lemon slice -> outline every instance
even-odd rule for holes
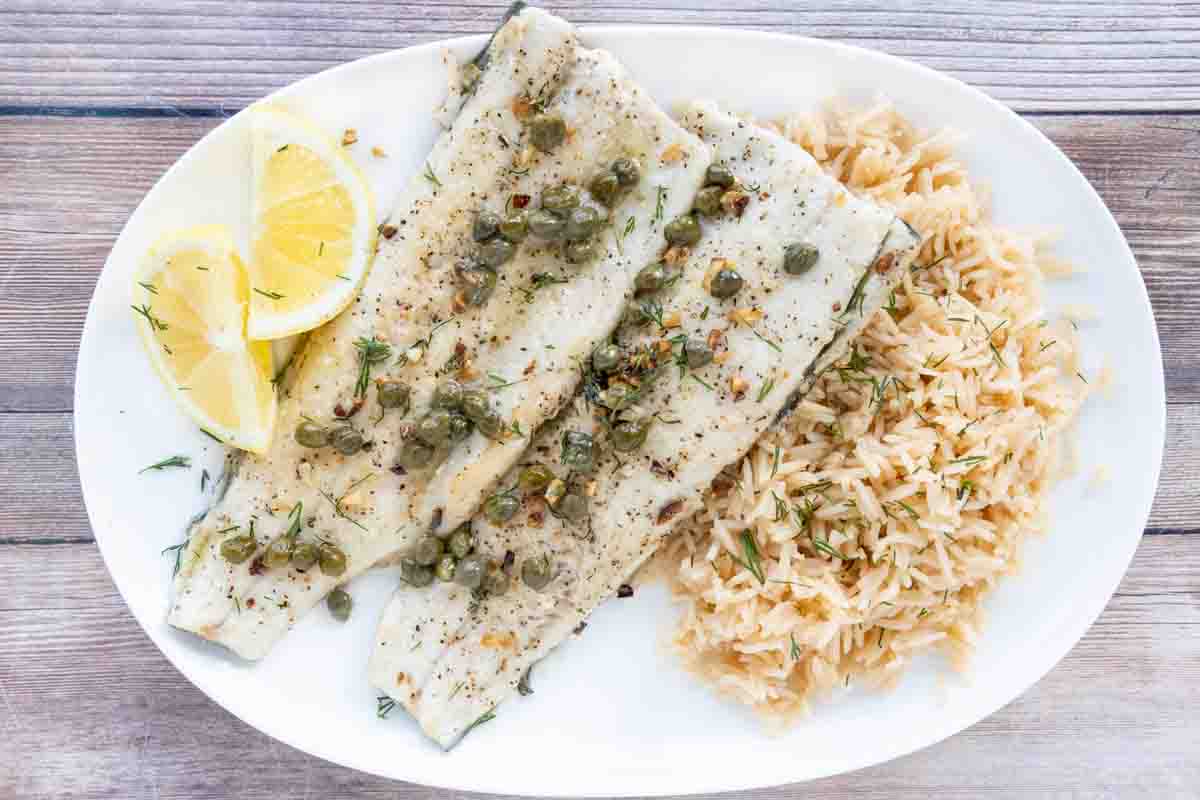
[[[339,144],[307,121],[288,112],[269,106],[255,110],[252,122],[253,158],[253,216],[252,247],[249,268],[251,291],[247,330],[250,339],[277,339],[316,328],[334,317],[354,299],[367,275],[375,247],[376,227],[374,206],[368,184]]]
[[[230,233],[221,226],[202,226],[171,234],[152,247],[142,260],[133,289],[133,309],[137,316],[137,327],[153,365],[179,405],[204,429],[230,445],[260,453],[269,447],[276,416],[271,343],[247,340],[245,331],[249,291],[246,275]]]

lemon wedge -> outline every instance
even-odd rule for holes
[[[246,339],[246,317],[250,293],[246,273],[231,235],[221,226],[199,226],[169,235],[150,248],[140,264],[133,289],[133,307],[139,332],[153,365],[176,401],[202,428],[228,444],[261,454],[270,444],[276,413],[271,344]]]
[[[352,302],[365,280],[375,250],[376,224],[374,205],[368,183],[339,144],[307,120],[275,107],[267,106],[253,111],[252,124],[253,223],[248,271],[251,291],[247,332],[251,339],[277,339],[311,330],[330,320]]]

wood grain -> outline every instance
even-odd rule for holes
[[[490,30],[509,0],[480,0],[434,3],[269,1],[245,3],[234,0],[150,0],[115,2],[108,0],[7,0],[0,12],[0,106],[41,107],[238,108],[301,77],[367,55],[442,38]],[[897,4],[880,1],[835,0],[818,4],[761,0],[736,5],[708,0],[656,0],[652,3],[571,0],[546,4],[579,24],[628,23],[715,25],[800,34],[866,46],[911,59],[959,77],[1020,110],[1200,110],[1200,82],[1194,62],[1200,53],[1200,8],[1189,2],[1064,2],[949,0]]]
[[[154,181],[195,141],[220,121],[212,118],[78,118],[0,117],[0,175],[21,192],[0,192],[0,384],[0,411],[69,411],[78,338],[94,283],[121,226]],[[1127,235],[1142,268],[1160,328],[1170,402],[1200,402],[1200,280],[1200,220],[1196,200],[1200,193],[1200,116],[1163,115],[1123,117],[1040,116],[1032,120],[1073,159],[1108,204]]]
[[[305,797],[410,800],[461,795],[375,778],[311,758],[258,733],[213,704],[171,667],[137,626],[109,581],[93,545],[0,547],[0,585],[23,589],[0,593],[0,723],[5,739],[0,781],[19,797],[148,800],[152,798],[268,800]],[[916,800],[1005,796],[1001,787],[1038,798],[1191,797],[1200,785],[1200,725],[1194,712],[1200,697],[1200,537],[1166,535],[1145,538],[1118,592],[1091,631],[1058,667],[1011,705],[963,733],[912,756],[846,776],[726,797],[780,800],[803,793],[804,798]]]

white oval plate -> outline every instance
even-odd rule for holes
[[[1065,156],[1031,126],[995,101],[955,80],[890,56],[827,42],[720,29],[623,27],[585,28],[585,42],[612,50],[662,104],[706,96],[764,117],[812,107],[833,94],[863,101],[884,93],[912,120],[929,127],[952,125],[970,136],[961,151],[974,177],[993,186],[996,219],[1011,225],[1059,225],[1067,232],[1058,252],[1088,271],[1050,285],[1046,307],[1085,302],[1102,311],[1099,321],[1082,326],[1089,370],[1108,364],[1117,376],[1115,389],[1087,404],[1076,429],[1082,473],[1054,490],[1050,535],[1029,543],[1022,573],[1006,581],[988,601],[989,620],[968,680],[948,676],[934,658],[920,664],[889,695],[850,691],[782,736],[771,736],[755,718],[691,680],[661,646],[675,619],[664,590],[652,587],[597,611],[585,635],[564,645],[534,671],[535,695],[501,706],[497,720],[479,729],[448,755],[426,741],[400,710],[380,721],[364,669],[378,613],[397,579],[388,569],[355,581],[356,614],[342,626],[318,608],[264,661],[251,667],[165,624],[171,565],[158,551],[181,540],[186,520],[206,504],[198,490],[201,465],[218,474],[222,451],[176,411],[140,349],[128,300],[131,276],[140,253],[165,229],[199,223],[225,223],[244,234],[249,210],[244,115],[233,117],[191,148],[147,194],[113,247],[90,306],[79,357],[75,402],[76,451],[89,515],[106,563],[131,611],[167,658],[214,701],[270,736],[331,761],[392,778],[466,790],[563,795],[657,795],[742,789],[804,780],[860,768],[908,753],[960,731],[1014,699],[1064,656],[1103,609],[1129,563],[1147,518],[1160,466],[1165,419],[1161,357],[1148,298],[1130,250],[1102,201]],[[444,91],[443,47],[471,56],[485,40],[476,36],[384,54],[318,74],[278,93],[274,98],[314,117],[333,133],[357,127],[361,142],[353,149],[385,208],[405,178],[418,172],[436,133],[431,113]],[[139,468],[176,453],[193,456],[193,469],[138,474]],[[1102,489],[1088,488],[1088,464],[1108,464],[1112,478]],[[385,149],[386,160],[369,156],[372,144]]]

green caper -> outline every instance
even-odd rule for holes
[[[555,241],[564,237],[566,229],[566,219],[548,210],[538,209],[528,215],[528,229],[533,235],[548,241]]]
[[[387,409],[400,409],[401,416],[407,414],[410,406],[410,390],[407,384],[395,379],[381,378],[376,381],[377,399],[381,407]]]
[[[541,208],[560,214],[564,214],[574,208],[578,207],[580,203],[580,193],[577,187],[569,184],[561,184],[544,190],[541,196]]]
[[[611,436],[614,450],[621,452],[629,452],[639,448],[645,443],[651,422],[647,419],[622,421],[613,427]]]
[[[530,140],[534,147],[544,153],[549,153],[562,144],[566,135],[566,124],[562,117],[555,113],[544,113],[538,114],[531,119],[529,123]]]
[[[473,589],[479,587],[487,570],[488,561],[483,555],[473,554],[461,559],[458,563],[454,576],[454,581],[464,587]]]
[[[420,588],[429,586],[433,582],[434,576],[434,570],[427,566],[421,565],[410,559],[406,559],[401,562],[401,579],[406,583],[412,586]]]
[[[399,451],[397,458],[399,465],[408,470],[419,470],[429,465],[435,454],[434,448],[417,439],[413,438],[405,441]]]
[[[457,410],[461,407],[466,388],[456,380],[448,378],[440,383],[435,390],[431,403],[434,407],[453,410]]]
[[[616,160],[612,163],[611,168],[612,173],[617,177],[619,182],[622,187],[627,188],[634,186],[640,179],[640,168],[637,162],[631,158],[624,157]]]
[[[434,536],[424,536],[417,543],[413,552],[413,559],[419,564],[423,566],[430,566],[434,565],[443,553],[444,547],[443,542],[438,538]]]
[[[520,509],[521,502],[513,493],[505,492],[490,496],[483,505],[483,511],[486,518],[495,525],[500,525],[512,519]]]
[[[598,255],[599,251],[594,241],[571,241],[566,244],[564,248],[564,256],[568,263],[577,265],[585,263],[593,259]]]
[[[445,446],[449,442],[451,434],[451,412],[443,408],[434,408],[429,411],[417,422],[414,434],[427,445],[435,448]]]
[[[561,461],[571,469],[582,471],[588,471],[594,466],[595,454],[595,447],[593,437],[588,433],[573,430],[563,433]]]
[[[734,176],[727,166],[720,164],[712,164],[706,169],[705,182],[708,185],[713,185],[725,188],[729,188],[734,184],[735,180]]]
[[[638,291],[645,292],[657,291],[665,287],[672,275],[666,266],[660,263],[653,263],[641,269],[635,279],[635,287]]]
[[[243,563],[253,555],[257,548],[257,541],[253,533],[247,533],[233,536],[221,542],[220,551],[222,556],[225,560],[235,564]]]
[[[328,429],[310,420],[302,420],[297,426],[294,434],[296,442],[305,448],[318,448],[326,446],[329,442],[329,433]]]
[[[294,546],[291,553],[291,563],[293,567],[299,570],[305,570],[309,569],[316,564],[319,558],[318,549],[316,545],[308,542],[301,542]]]
[[[744,286],[745,281],[738,271],[732,268],[726,267],[717,271],[710,280],[709,292],[714,298],[725,299],[736,295]]]
[[[481,434],[490,439],[497,439],[501,434],[505,427],[503,419],[498,412],[491,410],[486,414],[481,416],[473,422],[475,426]]]
[[[601,393],[601,405],[613,412],[627,408],[638,400],[639,391],[625,383],[614,383]]]
[[[276,569],[285,567],[291,562],[294,543],[290,536],[284,536],[275,540],[268,545],[263,556],[263,562],[267,567]]]
[[[471,62],[467,62],[461,66],[459,70],[460,84],[462,94],[468,94],[473,91],[482,75],[482,70],[475,64]]]
[[[817,263],[820,253],[818,248],[810,244],[804,243],[791,243],[785,248],[784,253],[783,268],[786,273],[792,275],[800,275],[805,273]]]
[[[708,218],[718,218],[725,212],[720,200],[725,190],[718,186],[707,186],[699,190],[693,202],[693,208],[699,213]]]
[[[601,228],[601,217],[594,209],[587,207],[579,207],[573,209],[567,214],[567,218],[565,235],[568,240],[577,241],[587,239],[596,233]]]
[[[692,369],[698,369],[707,365],[713,361],[714,355],[713,349],[703,340],[689,338],[683,343],[682,351],[688,367]]]
[[[364,436],[348,423],[335,428],[330,436],[330,444],[340,453],[347,456],[354,455],[362,449],[364,444]]]
[[[475,242],[484,242],[498,234],[501,223],[501,219],[499,215],[491,211],[485,210],[479,212],[475,218],[472,227],[472,237]]]
[[[482,588],[489,594],[495,596],[502,596],[510,589],[511,577],[500,569],[493,563],[485,575],[482,584]]]
[[[597,372],[604,373],[608,373],[615,369],[620,365],[622,358],[622,351],[620,347],[615,344],[609,344],[602,345],[595,350],[592,355],[592,363],[593,367]]]
[[[436,578],[443,582],[449,582],[453,580],[458,562],[454,555],[449,554],[445,554],[438,559],[434,569]]]
[[[540,591],[548,585],[552,578],[552,572],[550,562],[547,556],[543,555],[537,557],[527,558],[522,562],[521,576],[524,583],[535,591]]]
[[[338,577],[346,571],[347,565],[347,557],[344,551],[337,545],[327,542],[322,542],[318,547],[318,566],[323,574],[333,577]]]
[[[448,438],[448,443],[455,444],[464,441],[469,437],[474,427],[470,420],[465,416],[459,413],[451,412],[449,417]]]
[[[462,413],[473,421],[488,416],[493,412],[488,392],[478,389],[464,391],[462,396],[461,407]]]
[[[516,245],[504,238],[496,237],[480,245],[477,252],[480,261],[487,266],[496,268],[511,260],[516,250]]]
[[[506,214],[500,225],[500,235],[512,243],[519,243],[525,239],[529,231],[527,214],[519,209]]]
[[[695,215],[686,214],[678,217],[666,225],[664,229],[664,235],[669,244],[673,245],[688,246],[693,245],[701,239],[701,230],[700,225]]]
[[[617,176],[611,172],[596,176],[589,184],[589,190],[595,200],[605,206],[612,207],[616,202],[623,188]]]
[[[574,492],[568,492],[560,501],[556,509],[557,513],[562,517],[573,522],[579,522],[585,519],[588,514],[588,503],[587,499],[584,495]]]
[[[326,598],[327,607],[334,619],[340,622],[345,622],[350,617],[353,607],[353,599],[348,593],[338,587],[332,591]]]
[[[474,264],[459,270],[458,275],[459,281],[464,291],[464,299],[467,304],[475,306],[480,306],[486,303],[494,291],[497,280],[497,274],[495,270],[485,264]]]
[[[548,467],[540,463],[525,467],[521,472],[518,479],[518,484],[521,489],[527,492],[537,492],[543,490],[555,477],[553,471]]]
[[[451,534],[448,544],[450,552],[457,558],[462,558],[469,554],[473,547],[473,539],[469,523],[465,523]]]

